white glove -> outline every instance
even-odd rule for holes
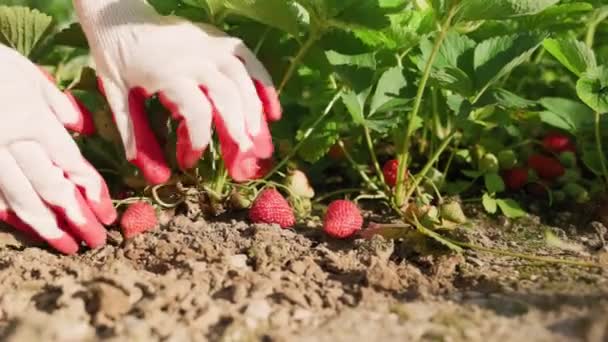
[[[14,227],[44,240],[58,251],[69,254],[77,252],[80,242],[85,242],[91,249],[105,244],[106,232],[102,224],[110,224],[116,219],[116,212],[113,206],[104,180],[82,156],[76,144],[63,125],[81,131],[90,129],[89,122],[77,108],[74,103],[49,80],[38,67],[12,49],[0,44],[0,116],[1,120],[0,129],[0,220]]]
[[[274,149],[266,120],[278,120],[281,115],[279,100],[268,73],[250,50],[240,40],[226,36],[215,28],[205,25],[198,25],[176,17],[162,17],[144,0],[74,0],[75,8],[89,43],[102,88],[112,109],[129,160],[140,169],[147,180],[154,184],[166,182],[171,174],[149,125],[143,105],[145,98],[158,93],[163,105],[172,112],[174,119],[181,121],[178,129],[177,160],[183,170],[194,166],[210,142],[212,120],[215,124],[221,144],[221,151],[231,177],[237,181],[249,180],[257,173],[260,160],[270,158]]]

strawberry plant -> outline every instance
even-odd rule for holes
[[[608,31],[602,23],[608,16],[608,8],[601,1],[545,0],[523,1],[501,0],[227,0],[147,0],[161,14],[179,16],[195,22],[210,23],[243,40],[268,68],[279,90],[285,118],[271,126],[276,155],[260,166],[255,179],[240,184],[228,178],[219,152],[211,146],[193,170],[180,172],[175,161],[176,124],[156,96],[146,102],[155,132],[176,172],[170,183],[150,189],[138,172],[126,161],[103,94],[97,88],[94,69],[89,66],[88,47],[78,23],[68,24],[69,2],[14,1],[9,4],[34,6],[57,17],[18,6],[0,6],[0,42],[12,46],[49,70],[61,87],[71,91],[92,112],[98,135],[77,140],[85,155],[104,175],[116,194],[128,191],[154,198],[161,206],[170,207],[189,200],[189,189],[196,189],[213,215],[229,208],[249,208],[252,222],[276,223],[285,228],[309,217],[323,203],[348,197],[355,202],[368,198],[387,206],[412,229],[451,248],[460,249],[442,233],[468,221],[458,201],[446,199],[455,195],[465,202],[479,202],[488,213],[516,218],[526,216],[525,203],[542,200],[554,205],[570,200],[584,204],[605,191],[608,174],[606,157],[608,97]],[[325,230],[334,238],[354,235],[363,225],[357,206],[348,201],[330,205]]]

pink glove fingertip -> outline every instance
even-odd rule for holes
[[[79,117],[76,123],[71,123],[63,125],[69,130],[85,135],[89,136],[95,133],[95,126],[90,111],[78,100],[74,96],[70,91],[64,91],[65,96],[66,96],[76,110],[79,115]],[[47,70],[40,66],[37,67],[45,77],[54,85],[56,84],[56,80]]]
[[[147,95],[143,88],[133,88],[129,93],[129,110],[134,129],[137,152],[136,158],[130,161],[141,170],[145,179],[153,185],[161,184],[167,182],[171,176],[171,170],[166,162],[161,148],[153,132],[150,127],[144,106]]]
[[[67,124],[64,126],[68,129],[86,136],[90,136],[94,134],[96,130],[92,116],[91,112],[86,107],[82,102],[75,98],[75,96],[70,91],[65,91],[64,93],[77,111],[80,114],[78,122],[74,124]]]
[[[79,190],[76,189],[74,193],[80,210],[85,219],[85,222],[81,224],[75,221],[69,216],[64,208],[56,206],[51,206],[60,221],[64,220],[67,224],[66,230],[69,230],[73,236],[85,242],[90,248],[94,249],[105,245],[107,238],[107,234],[105,229],[97,219],[89,207]]]
[[[263,167],[263,161],[271,157],[274,149],[269,131],[265,122],[263,122],[260,134],[253,138],[254,146],[250,149],[246,151],[241,151],[236,143],[230,136],[220,115],[216,112],[214,115],[214,121],[220,142],[222,155],[230,176],[237,182],[244,182],[252,179],[259,178],[260,169]]]
[[[272,122],[280,120],[282,116],[282,111],[280,102],[278,94],[275,88],[271,86],[266,86],[261,82],[255,79],[253,79],[254,84],[256,88],[257,93],[259,97],[262,102],[264,110],[267,120]]]
[[[0,220],[20,231],[33,241],[38,241],[45,242],[50,246],[61,253],[68,255],[74,255],[79,249],[79,245],[71,236],[66,233],[57,239],[43,239],[35,230],[25,223],[12,211],[4,211],[0,213]]]
[[[180,169],[184,170],[188,170],[194,167],[202,157],[205,149],[198,150],[193,148],[193,145],[191,141],[188,127],[182,115],[179,110],[178,106],[167,97],[164,92],[159,92],[159,98],[164,107],[170,112],[174,120],[178,121],[179,123],[177,131],[177,138],[176,149],[177,159]]]

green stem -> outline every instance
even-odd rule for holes
[[[458,241],[439,235],[439,238],[461,248],[473,250],[499,255],[512,257],[544,263],[557,264],[562,264],[583,267],[602,268],[602,266],[596,263],[580,261],[569,259],[562,259],[540,256],[497,249],[479,246],[474,244]],[[396,223],[398,224],[382,224],[376,225],[380,228],[394,229],[399,228],[407,229],[411,228],[409,225]],[[425,233],[433,233],[433,236],[437,236],[438,234],[430,230],[426,229]],[[413,222],[413,225],[420,229],[418,222]]]
[[[271,31],[271,29],[269,26],[264,32],[256,45],[253,51],[257,55],[261,49],[261,48],[266,40]]]
[[[362,192],[363,192],[363,189],[357,188],[348,188],[346,189],[342,189],[327,193],[314,199],[313,203],[320,203],[327,199],[338,195],[355,193]]]
[[[588,262],[574,260],[568,259],[560,259],[556,258],[539,256],[515,252],[484,247],[472,244],[450,240],[453,243],[461,247],[473,250],[500,255],[513,257],[522,259],[526,260],[535,261],[543,263],[560,264],[583,267],[587,267],[602,268],[599,264]]]
[[[377,156],[375,152],[373,143],[370,132],[367,126],[364,126],[364,133],[366,142],[372,161],[374,167],[378,177],[383,185],[387,196],[390,196],[391,190],[385,182],[383,172],[378,161]]]
[[[427,83],[435,60],[441,46],[451,26],[451,21],[457,10],[452,9],[441,29],[435,43],[429,59],[426,64],[422,77],[419,83],[418,89],[413,108],[410,114],[402,144],[399,148],[399,153],[398,158],[399,163],[395,193],[396,195],[396,202],[399,207],[405,203],[405,192],[404,190],[407,165],[409,161],[409,150],[414,129],[414,124],[421,106]]]
[[[595,135],[599,158],[603,176],[607,186],[608,184],[608,170],[606,164],[606,159],[603,150],[601,135],[600,123],[601,119],[601,115],[599,112],[595,112]]]
[[[335,104],[340,98],[342,94],[342,90],[340,88],[325,109],[323,113],[317,119],[307,130],[301,139],[296,146],[289,151],[288,155],[284,157],[282,161],[277,164],[264,178],[266,180],[268,179],[278,171],[292,159],[303,145],[307,139],[314,131],[317,127],[325,118],[329,114],[333,108]]]
[[[597,27],[602,23],[603,23],[606,18],[608,18],[608,11],[602,11],[601,9],[597,9],[592,20],[591,21],[588,26],[585,39],[586,47],[593,48]]]
[[[419,174],[414,177],[414,181],[408,188],[404,198],[406,200],[402,203],[408,203],[410,198],[414,192],[419,186],[425,176],[428,172],[433,166],[436,160],[438,160],[441,155],[455,136],[457,133],[453,132],[446,138],[435,152],[435,154],[428,160],[426,164],[420,172]]]
[[[338,144],[342,150],[346,158],[351,164],[358,172],[367,185],[372,189],[376,191],[381,191],[378,187],[369,177],[360,167],[356,162],[350,153],[346,149],[342,140],[338,140]]]
[[[287,84],[293,75],[297,68],[312,46],[314,45],[321,35],[316,33],[317,32],[312,32],[304,43],[300,48],[298,52],[292,60],[279,85],[278,92],[280,94]]]

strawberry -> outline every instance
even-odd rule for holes
[[[120,224],[123,234],[126,239],[130,239],[143,232],[153,229],[158,223],[156,212],[153,206],[147,202],[141,201],[132,204],[128,207],[121,217]]]
[[[499,152],[497,156],[499,163],[500,168],[504,170],[512,168],[516,166],[517,164],[517,156],[515,152],[515,151],[508,149],[507,150],[503,150]]]
[[[295,215],[287,200],[274,188],[268,188],[258,195],[249,211],[249,217],[252,222],[257,223],[277,224],[283,228],[289,228],[295,224]]]
[[[326,213],[323,226],[325,233],[332,237],[342,239],[351,237],[362,228],[363,222],[363,218],[357,206],[352,202],[345,200],[337,200],[329,204]]]
[[[505,171],[501,174],[504,182],[508,189],[513,190],[518,190],[522,188],[528,181],[528,170],[524,168],[520,167],[516,167]]]
[[[479,162],[479,170],[483,172],[484,173],[494,173],[498,172],[499,168],[499,161],[497,157],[493,154],[492,153],[488,153],[483,156]]]
[[[461,205],[458,202],[455,201],[447,203],[441,205],[439,210],[442,218],[455,223],[463,224],[467,222],[467,218],[462,209]]]
[[[334,144],[330,149],[328,152],[328,157],[336,161],[340,161],[344,159],[345,157],[344,151],[342,149],[338,144]]]
[[[556,153],[560,153],[566,151],[571,151],[574,149],[574,145],[569,137],[561,133],[557,132],[553,132],[546,135],[543,140],[542,143],[546,150]]]
[[[315,197],[315,192],[309,182],[308,178],[306,174],[300,170],[295,170],[291,171],[286,179],[285,185],[290,189],[292,195],[298,197],[307,198],[309,199]]]
[[[563,190],[566,194],[570,198],[575,200],[578,204],[584,203],[589,201],[590,197],[589,192],[582,186],[576,183],[569,183],[564,186]]]
[[[385,182],[385,183],[391,187],[393,187],[396,185],[398,169],[399,164],[397,159],[393,159],[386,162],[383,167],[383,174]]]
[[[528,159],[528,166],[536,171],[540,177],[548,180],[552,180],[561,176],[565,173],[565,169],[559,161],[555,158],[539,154],[532,154]]]

